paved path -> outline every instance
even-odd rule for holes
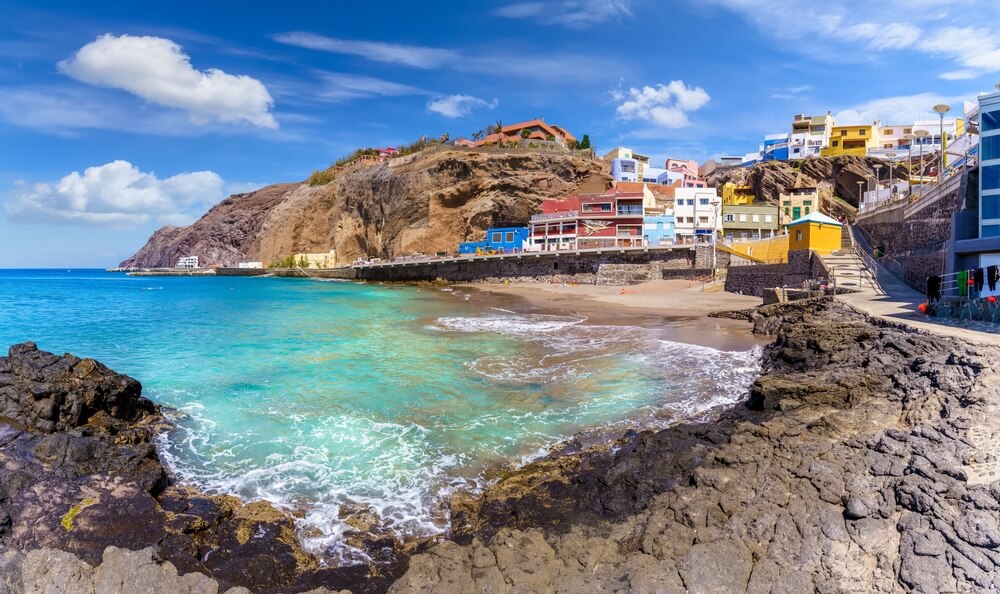
[[[953,320],[945,318],[932,318],[918,311],[918,306],[926,301],[925,296],[914,290],[880,264],[875,263],[873,271],[855,254],[844,251],[823,257],[823,262],[833,269],[838,285],[856,290],[859,292],[839,295],[839,299],[870,315],[901,323],[936,334],[949,336],[976,343],[1000,345],[1000,325],[966,320]],[[862,249],[871,249],[856,233],[854,237]]]

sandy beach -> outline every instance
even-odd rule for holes
[[[478,283],[455,285],[454,290],[470,292],[470,300],[491,307],[502,307],[521,312],[544,313],[558,313],[584,316],[589,324],[628,325],[663,329],[665,339],[724,350],[745,350],[767,341],[749,334],[749,323],[736,320],[709,318],[708,314],[717,311],[749,308],[761,304],[761,298],[728,293],[722,290],[721,283],[712,284],[683,280],[661,280],[626,287],[533,283],[490,284]]]

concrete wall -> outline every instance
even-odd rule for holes
[[[855,224],[866,241],[883,246],[887,257],[882,262],[900,277],[911,287],[921,292],[925,291],[927,278],[932,275],[943,274],[946,270],[947,246],[952,237],[953,217],[962,205],[965,188],[957,177],[947,181],[938,191],[931,191],[925,196],[912,203],[901,202],[890,204],[859,216]]]
[[[730,267],[727,272],[725,291],[747,295],[762,296],[764,289],[778,287],[801,287],[805,280],[829,277],[829,272],[819,257],[814,253],[807,250],[789,252],[789,262],[785,264],[751,265]]]
[[[404,265],[362,267],[355,270],[358,280],[401,282],[426,281],[440,279],[453,282],[500,282],[507,280],[522,282],[559,282],[585,284],[628,285],[659,278],[703,278],[712,265],[712,246],[704,245],[691,248],[593,254],[527,254],[443,262],[415,262]],[[715,259],[716,266],[721,269],[729,264],[729,255],[720,252]]]

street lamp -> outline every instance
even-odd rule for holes
[[[857,184],[859,188],[858,200],[858,204],[859,212],[864,211],[864,198],[863,187],[866,181],[862,180],[858,180]]]
[[[914,131],[915,137],[919,139],[919,154],[920,168],[919,170],[921,189],[923,188],[924,167],[923,154],[924,139],[931,135],[927,130],[922,129]]]
[[[912,145],[914,136],[911,132],[911,134],[905,134],[904,138],[907,142],[907,147],[908,151],[907,158],[907,187],[910,183],[910,179],[912,175]]]
[[[876,181],[875,188],[875,197],[876,203],[880,203],[880,186],[881,182],[880,177],[880,171],[883,166],[882,164],[874,164],[873,167],[875,174]]]
[[[934,105],[934,111],[938,113],[940,117],[940,156],[938,176],[939,183],[943,178],[945,163],[945,157],[944,153],[945,147],[945,139],[943,127],[944,114],[950,111],[950,106],[943,104]]]

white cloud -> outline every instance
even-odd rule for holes
[[[612,94],[615,100],[624,101],[615,109],[618,116],[625,120],[642,120],[664,128],[681,128],[689,125],[688,113],[699,109],[709,102],[711,96],[701,87],[689,87],[683,81],[675,80],[666,85],[660,84],[654,87],[630,88],[627,93],[615,90]]]
[[[330,101],[341,101],[360,98],[382,96],[428,95],[428,91],[412,86],[367,76],[328,72],[317,73],[323,83],[315,93],[318,98]]]
[[[946,3],[929,0],[884,0],[880,2],[865,0],[830,0],[823,2],[804,0],[705,0],[705,4],[720,6],[741,14],[766,34],[781,40],[798,41],[783,46],[787,49],[838,61],[847,59],[866,60],[883,51],[911,51],[953,61],[959,67],[941,74],[941,78],[951,80],[974,78],[984,74],[1000,71],[1000,29],[989,26],[967,26],[971,18],[978,23],[996,23],[1000,17],[1000,3],[975,0],[956,0]]]
[[[496,98],[491,102],[469,95],[457,94],[449,96],[434,99],[427,103],[427,109],[448,118],[456,118],[468,116],[475,109],[479,108],[492,109],[498,105]]]
[[[293,31],[275,35],[274,39],[280,43],[309,49],[334,53],[359,56],[375,61],[398,64],[425,69],[435,68],[459,60],[461,56],[458,52],[444,49],[370,41],[341,39],[304,32]]]
[[[217,69],[202,71],[193,68],[188,57],[180,46],[166,38],[124,35],[118,36],[107,34],[84,46],[72,58],[59,62],[59,69],[64,73],[85,83],[125,90],[149,102],[186,111],[194,123],[201,124],[211,121],[230,123],[244,122],[263,128],[278,128],[277,122],[270,112],[274,101],[265,86],[258,80],[245,75],[231,75]]]
[[[533,20],[545,25],[557,25],[577,29],[583,29],[611,19],[633,18],[633,6],[636,0],[561,0],[547,3],[533,1],[512,3],[494,10],[495,15],[508,18]]]
[[[972,97],[948,97],[929,92],[912,95],[883,98],[876,99],[844,109],[834,114],[835,119],[838,125],[870,124],[876,120],[888,125],[908,124],[920,119],[937,119],[938,115],[932,109],[935,104],[946,104],[960,107],[964,101],[976,99]],[[960,112],[954,112],[950,115],[960,114]]]
[[[189,222],[208,207],[224,197],[224,183],[219,175],[210,171],[183,173],[160,180],[153,172],[145,173],[127,161],[119,160],[99,166],[87,168],[81,175],[77,170],[65,176],[57,182],[28,184],[22,181],[15,185],[4,205],[8,221],[28,223],[54,223],[124,227],[131,227],[153,221],[176,224]]]

